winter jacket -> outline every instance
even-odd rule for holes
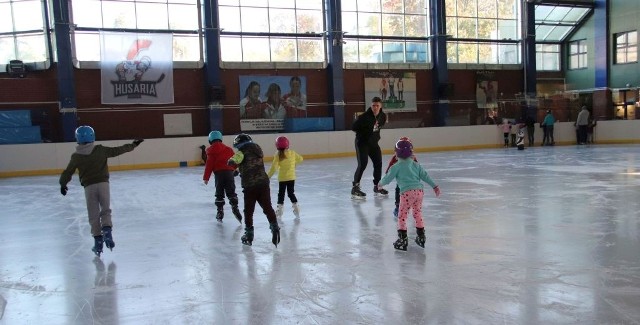
[[[421,165],[410,158],[399,159],[397,163],[392,166],[389,171],[380,181],[378,185],[383,186],[390,183],[395,178],[401,194],[409,190],[420,189],[424,188],[422,181],[428,183],[433,189],[436,185],[430,177],[425,169]]]
[[[385,170],[385,174],[388,173],[389,169],[397,162],[398,162],[399,158],[394,154],[389,162],[387,169]],[[417,159],[414,154],[410,157],[415,161],[417,162]]]
[[[269,178],[265,170],[263,159],[264,156],[261,147],[255,143],[249,142],[241,146],[235,154],[231,157],[229,161],[238,166],[241,178],[241,186],[245,189],[257,186],[269,185]]]
[[[64,187],[71,181],[73,173],[78,169],[80,182],[83,187],[103,182],[109,182],[108,158],[115,157],[133,150],[136,146],[133,144],[127,144],[116,147],[109,147],[101,145],[96,145],[93,143],[79,144],[76,148],[76,152],[72,154],[68,165],[62,173],[59,180],[60,185]]]
[[[356,143],[358,146],[367,145],[377,145],[380,138],[380,129],[386,122],[386,115],[381,108],[381,110],[377,116],[374,115],[370,106],[369,108],[354,121],[352,127],[352,131],[356,132]]]
[[[555,119],[551,113],[548,113],[545,117],[543,121],[542,125],[549,127],[553,127],[554,123],[555,123]]]
[[[228,160],[234,155],[233,149],[226,145],[220,141],[215,141],[206,149],[207,159],[204,172],[203,180],[209,181],[212,172],[227,170],[233,171],[236,167],[227,165]]]
[[[286,158],[282,160],[280,158],[279,151],[274,155],[274,159],[268,172],[268,177],[271,178],[278,170],[278,181],[282,182],[294,180],[296,179],[296,172],[295,174],[296,165],[303,161],[303,157],[298,154],[298,153],[291,149],[285,149],[285,154]]]

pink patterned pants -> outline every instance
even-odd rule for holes
[[[417,228],[424,228],[424,223],[422,215],[422,204],[424,193],[420,188],[415,190],[410,190],[402,193],[400,197],[399,207],[398,230],[407,230],[407,226],[406,222],[409,210],[411,209]]]

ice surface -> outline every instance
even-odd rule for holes
[[[423,208],[427,238],[425,250],[414,244],[414,220],[408,220],[410,241],[407,253],[396,251],[391,244],[397,238],[392,184],[389,198],[373,198],[372,165],[368,166],[361,183],[368,200],[356,203],[350,199],[350,188],[356,163],[354,157],[305,161],[299,166],[296,190],[302,216],[296,221],[287,197],[281,225],[282,239],[277,249],[271,244],[268,224],[260,208],[255,213],[255,241],[250,248],[239,243],[244,229],[234,218],[227,203],[223,223],[215,222],[214,187],[202,185],[202,167],[112,172],[111,193],[116,248],[104,252],[101,259],[94,258],[82,189],[75,174],[66,197],[60,195],[57,175],[0,179],[0,288],[0,323],[7,324],[636,324],[640,323],[640,146],[569,146],[529,148],[524,151],[501,149],[417,154],[419,159],[443,192],[439,199],[427,188]],[[274,176],[271,195],[275,207],[277,184]]]

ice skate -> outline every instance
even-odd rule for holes
[[[299,218],[300,211],[298,203],[297,202],[292,204],[293,206],[293,212],[296,218]]]
[[[101,257],[100,256],[103,251],[103,237],[101,236],[95,236],[94,239],[94,247],[92,247],[92,251],[94,252],[97,257]]]
[[[216,220],[219,222],[222,222],[224,215],[223,209],[222,208],[218,208],[216,216]]]
[[[232,207],[232,212],[237,220],[242,224],[242,218],[243,218],[241,213],[237,205],[233,206]]]
[[[353,183],[351,194],[352,199],[361,200],[367,199],[366,198],[366,194],[360,190],[359,183]]]
[[[426,238],[425,237],[425,232],[424,228],[416,228],[417,230],[417,236],[415,239],[416,244],[423,248],[425,247]]]
[[[245,229],[245,233],[241,238],[241,240],[242,244],[250,246],[252,246],[252,242],[254,238],[254,227],[252,226],[250,227],[246,227]]]
[[[277,248],[277,246],[280,241],[280,228],[277,223],[273,223],[269,225],[272,232],[272,242]]]
[[[115,246],[115,244],[112,237],[112,227],[106,226],[104,227],[102,227],[102,232],[104,240],[104,242],[107,248],[109,248],[111,251]]]
[[[398,230],[398,238],[394,243],[393,245],[395,249],[405,251],[407,250],[408,243],[407,232],[406,230]]]
[[[277,204],[276,210],[275,213],[276,211],[276,216],[279,218],[281,218],[283,214],[283,204]]]
[[[384,197],[388,196],[388,191],[383,188],[378,189],[377,185],[374,185],[374,190],[373,188],[374,194],[375,196],[379,196],[380,197],[384,196]]]

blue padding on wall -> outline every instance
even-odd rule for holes
[[[19,144],[38,143],[42,143],[41,136],[40,126],[29,126],[25,127],[0,127],[0,144]]]
[[[301,132],[324,131],[334,131],[333,118],[329,117],[324,117],[312,118],[306,117],[308,118],[289,118],[285,119],[284,124],[285,132]]]
[[[0,110],[0,127],[21,127],[32,126],[31,119],[31,114],[30,110]]]

